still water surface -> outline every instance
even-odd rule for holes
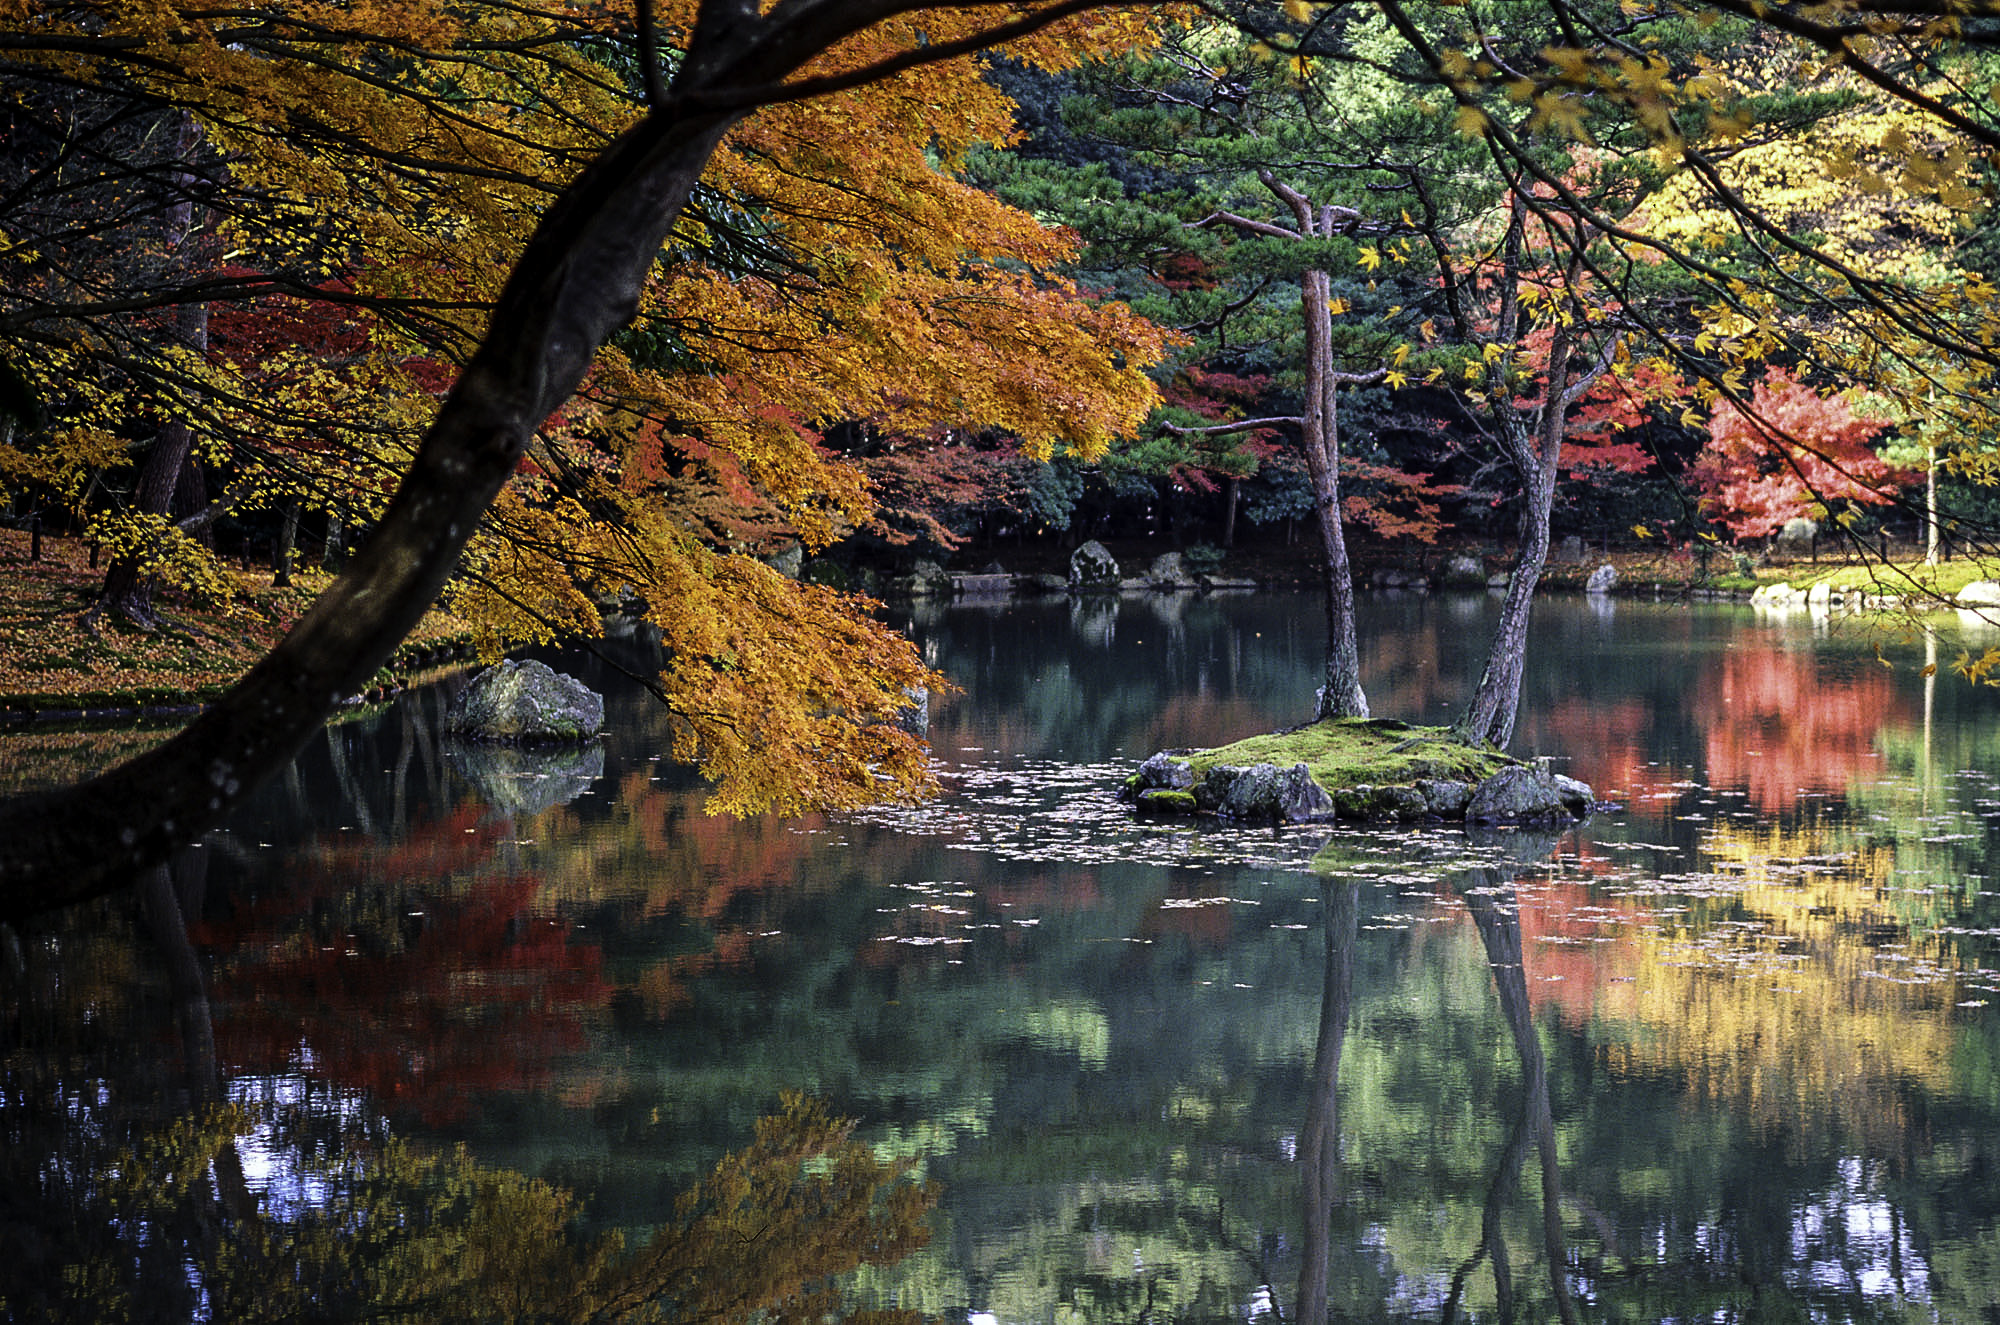
[[[1176,1320],[2000,1320],[2000,941],[2000,691],[1970,687],[1949,666],[1980,635],[1876,636],[1731,607],[1553,599],[1540,604],[1516,753],[1546,755],[1625,807],[1558,836],[1137,823],[1111,792],[1153,749],[1215,743],[1299,719],[1317,682],[1320,609],[1305,596],[927,607],[907,625],[962,693],[933,701],[930,734],[948,791],[926,807],[742,823],[709,818],[650,701],[599,663],[570,664],[611,695],[604,760],[560,777],[485,765],[436,736],[440,693],[334,729],[230,828],[188,855],[159,889],[27,932],[10,957],[0,1172],[0,1314],[203,1318],[232,1270],[203,1262],[229,1219],[303,1222],[414,1141],[573,1192],[584,1227],[641,1234],[793,1089],[859,1121],[858,1137],[943,1185],[927,1249],[860,1277],[863,1300],[983,1325]],[[1495,604],[1469,598],[1371,600],[1362,638],[1377,715],[1442,722],[1470,690]],[[117,1175],[157,1173],[175,1145],[214,1186],[214,1210],[135,1213]],[[225,1128],[194,1126],[214,1100],[236,1106]]]

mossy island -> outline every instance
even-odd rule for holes
[[[1579,821],[1597,806],[1588,784],[1454,736],[1450,729],[1377,719],[1328,719],[1210,749],[1161,751],[1148,758],[1126,782],[1121,793],[1144,816],[1208,814],[1236,821],[1277,823],[1462,821],[1472,823],[1552,824]]]

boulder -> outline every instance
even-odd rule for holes
[[[1436,779],[1420,779],[1414,785],[1425,801],[1428,813],[1442,818],[1455,819],[1464,817],[1472,792],[1472,787],[1464,781]]]
[[[1954,604],[1961,608],[1987,608],[2000,607],[2000,582],[1986,581],[1975,581],[1966,585],[1955,595]]]
[[[1447,561],[1443,574],[1444,584],[1460,587],[1480,587],[1487,583],[1487,573],[1481,559],[1473,555],[1461,553],[1453,556]]]
[[[940,563],[932,560],[918,560],[913,568],[909,580],[908,592],[913,596],[951,598],[955,592],[955,585],[951,576]]]
[[[789,578],[798,579],[802,573],[805,557],[802,545],[794,543],[779,551],[762,559],[764,563]]]
[[[1162,788],[1150,788],[1140,792],[1136,799],[1136,811],[1142,815],[1157,817],[1170,817],[1194,814],[1198,808],[1196,798],[1190,791]]]
[[[1194,785],[1194,776],[1192,770],[1185,760],[1174,758],[1163,751],[1154,754],[1142,763],[1126,786],[1126,799],[1141,796],[1148,790],[1169,790],[1185,792]]]
[[[1194,580],[1185,567],[1183,556],[1178,552],[1168,552],[1154,559],[1147,572],[1145,578],[1150,586],[1158,588],[1196,588]]]
[[[1198,805],[1226,818],[1255,822],[1316,822],[1332,817],[1335,808],[1332,798],[1313,779],[1303,762],[1282,770],[1273,764],[1265,763],[1245,767],[1218,765],[1210,768],[1195,793]]]
[[[604,699],[579,681],[534,660],[505,660],[477,674],[453,699],[446,716],[446,730],[475,741],[502,743],[579,743],[591,739],[603,728]]]
[[[1122,574],[1116,560],[1101,543],[1092,540],[1077,548],[1070,558],[1067,584],[1071,590],[1105,591],[1118,589]]]
[[[1578,818],[1587,813],[1591,802],[1590,790],[1585,784],[1557,776],[1539,767],[1516,766],[1501,770],[1480,784],[1471,794],[1465,813],[1467,823],[1547,823]]]
[[[929,693],[926,687],[905,687],[904,694],[907,702],[898,712],[894,720],[897,727],[909,734],[921,738],[927,736],[929,721]]]
[[[583,746],[527,748],[517,745],[492,744],[460,739],[442,743],[447,763],[484,802],[503,815],[530,815],[573,800],[604,776],[605,751],[600,742]]]
[[[1566,563],[1578,563],[1584,560],[1585,552],[1581,536],[1572,534],[1564,537],[1557,545],[1552,555],[1553,560]]]
[[[1586,583],[1586,591],[1593,594],[1607,594],[1617,585],[1619,578],[1616,568],[1607,562],[1592,571]]]

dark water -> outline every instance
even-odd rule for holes
[[[857,1137],[943,1186],[927,1249],[858,1275],[861,1300],[981,1325],[1116,1320],[2000,1320],[2000,888],[1988,860],[2000,814],[2000,695],[1950,671],[1988,638],[1952,622],[1934,639],[1761,618],[1740,607],[1544,601],[1515,752],[1546,755],[1627,807],[1557,837],[1138,824],[1111,797],[1118,779],[1155,748],[1215,743],[1301,718],[1318,673],[1319,608],[1303,596],[940,607],[908,624],[962,693],[933,702],[931,734],[948,793],[927,807],[744,823],[709,818],[650,701],[599,663],[573,664],[612,695],[602,770],[482,766],[436,737],[437,693],[333,730],[242,819],[141,893],[13,936],[0,1084],[0,1318],[159,1319],[365,1315],[390,1299],[432,1319],[512,1312],[475,1294],[523,1265],[541,1226],[640,1239],[791,1090],[858,1121]],[[1470,688],[1494,604],[1468,599],[1370,601],[1364,631],[1369,697],[1379,715],[1443,721]],[[515,1252],[467,1251],[466,1221],[520,1231]]]

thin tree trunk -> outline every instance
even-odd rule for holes
[[[1359,883],[1329,883],[1323,904],[1325,957],[1322,1000],[1311,1092],[1298,1155],[1301,1176],[1302,1222],[1302,1252],[1295,1316],[1296,1325],[1325,1325],[1327,1308],[1332,1212],[1340,1197],[1338,1077],[1350,1009]]]
[[[299,512],[299,503],[295,497],[285,504],[279,541],[274,563],[273,587],[289,587],[292,583],[293,561],[296,549]]]
[[[140,475],[133,508],[141,514],[165,517],[171,514],[192,454],[193,430],[185,416],[177,414],[161,425]],[[109,611],[148,630],[158,625],[151,578],[144,574],[139,556],[115,558],[108,569],[99,601],[92,611],[93,619]],[[168,249],[185,251],[180,266],[188,268],[199,226],[192,195],[199,178],[190,169],[175,170],[171,178],[183,195],[167,212]],[[207,349],[209,317],[207,303],[183,303],[176,307],[173,320],[175,341],[196,352]],[[193,162],[201,131],[191,115],[182,111],[176,155],[184,165]]]
[[[1540,465],[1524,484],[1523,505],[1518,528],[1518,549],[1484,672],[1466,711],[1453,730],[1460,739],[1504,749],[1510,744],[1517,720],[1534,590],[1546,565],[1556,469],[1551,463]]]
[[[1533,1137],[1539,1160],[1543,1238],[1551,1289],[1559,1318],[1566,1325],[1578,1325],[1578,1312],[1567,1281],[1567,1246],[1562,1224],[1560,1167],[1544,1054],[1534,1027],[1527,990],[1518,907],[1509,880],[1501,897],[1502,877],[1497,871],[1469,870],[1467,879],[1484,885],[1464,889],[1464,899],[1478,929],[1492,970],[1497,994],[1521,1065],[1523,1096],[1519,1130]]]
[[[1221,537],[1221,546],[1225,549],[1233,548],[1238,507],[1240,502],[1240,478],[1231,475],[1227,480],[1225,490],[1223,523]]]

